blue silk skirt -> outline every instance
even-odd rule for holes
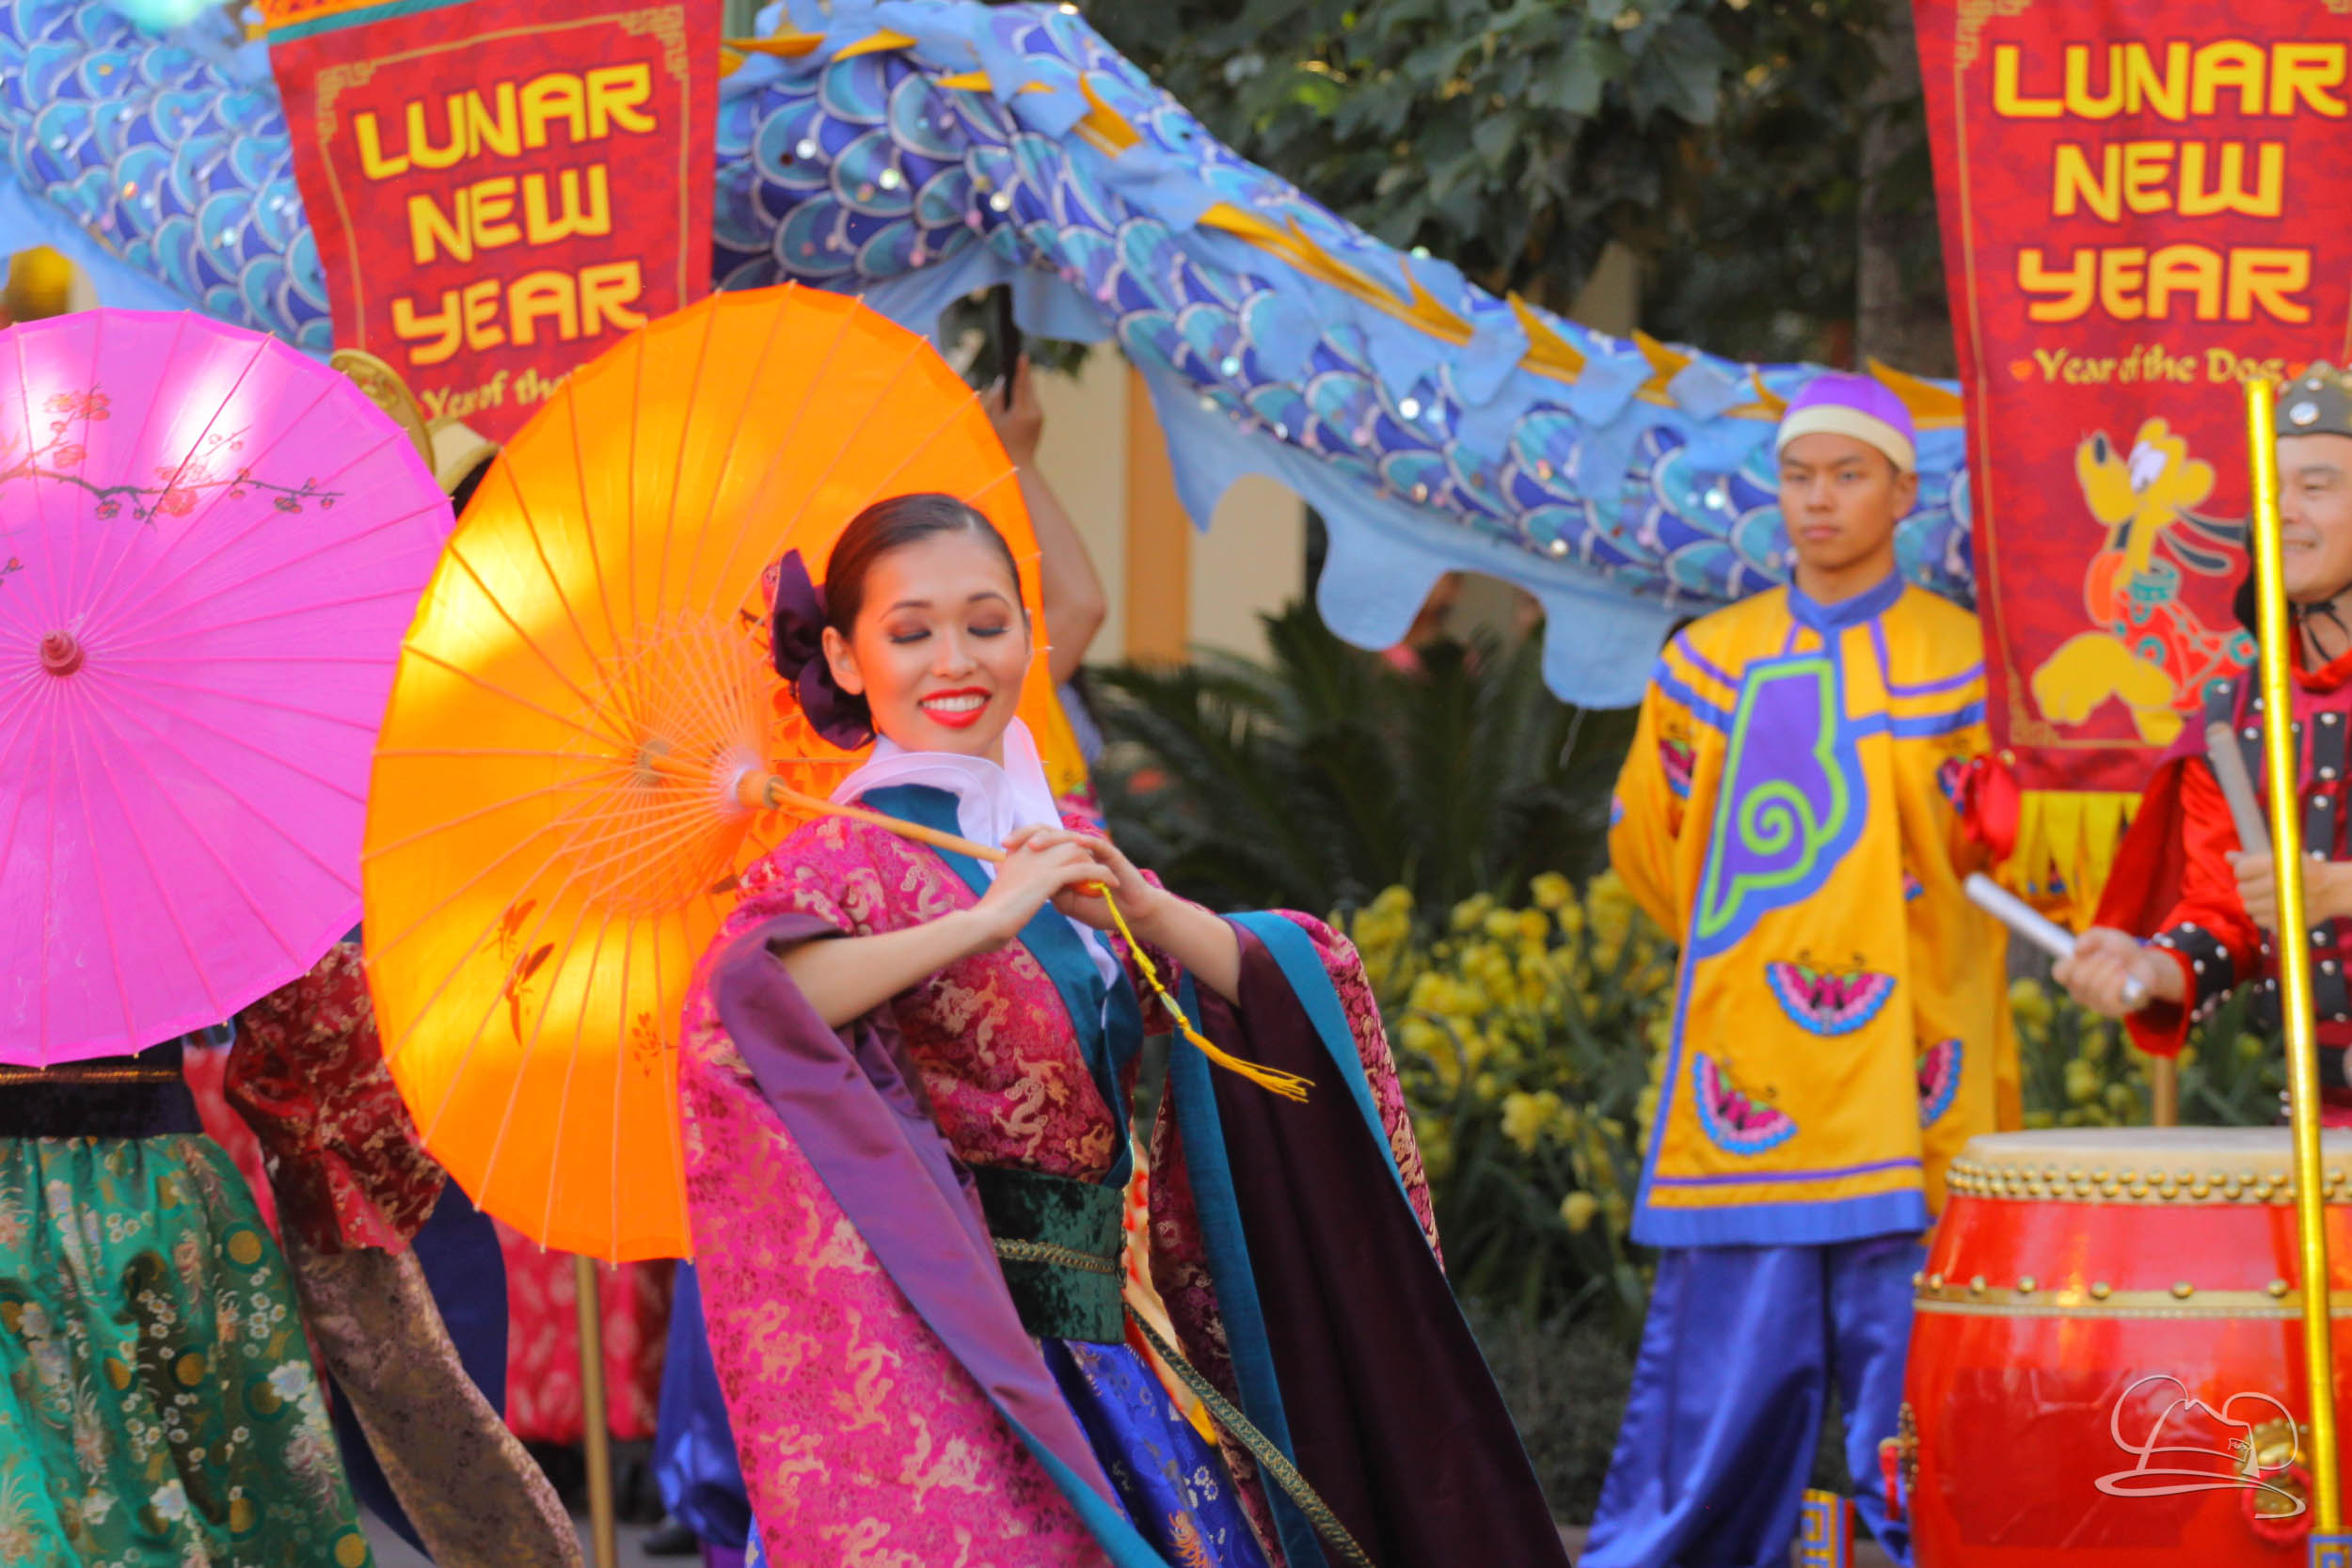
[[[747,1493],[707,1337],[697,1274],[691,1262],[680,1262],[675,1274],[652,1461],[655,1479],[667,1512],[707,1544],[732,1550],[743,1549],[751,1517]]]
[[[1220,1456],[1177,1409],[1152,1370],[1131,1346],[1049,1339],[1041,1341],[1047,1362],[1133,1523],[1172,1565],[1213,1564],[1219,1568],[1266,1568]]]
[[[1045,1338],[1039,1341],[1048,1365],[1133,1524],[1173,1568],[1266,1568],[1266,1560],[1255,1539],[1220,1456],[1177,1409],[1149,1365],[1130,1346]],[[755,1525],[745,1568],[766,1563]]]

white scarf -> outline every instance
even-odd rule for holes
[[[946,792],[955,798],[961,836],[999,849],[1017,828],[1035,825],[1059,829],[1062,821],[1030,731],[1017,717],[1009,724],[1003,739],[1004,766],[963,753],[910,751],[885,736],[877,736],[868,762],[844,779],[830,797],[835,803],[852,803],[871,790],[900,784],[922,785]],[[1118,968],[1100,934],[1079,921],[1070,921],[1107,987],[1114,985]],[[979,861],[981,875],[993,881],[994,865]]]

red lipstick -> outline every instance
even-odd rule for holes
[[[918,700],[918,705],[933,722],[957,730],[970,727],[978,721],[989,706],[993,694],[984,689],[963,688],[930,693]]]

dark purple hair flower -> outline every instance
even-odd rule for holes
[[[801,708],[816,732],[840,749],[853,751],[870,744],[874,737],[869,707],[863,698],[845,691],[835,681],[823,651],[822,633],[828,624],[825,594],[811,579],[798,549],[787,552],[777,564],[771,635],[772,658],[778,675],[794,689]]]

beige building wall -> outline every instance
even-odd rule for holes
[[[1104,348],[1089,355],[1076,376],[1040,373],[1035,380],[1046,418],[1038,458],[1039,467],[1078,529],[1106,592],[1109,613],[1087,657],[1093,661],[1116,659],[1124,646],[1125,506],[1126,441],[1124,387],[1128,369],[1117,352]]]
[[[1174,494],[1149,394],[1115,347],[1092,352],[1076,376],[1048,375],[1039,382],[1047,421],[1038,462],[1085,538],[1109,601],[1108,617],[1087,657],[1097,663],[1129,657],[1173,658],[1197,646],[1257,656],[1265,652],[1260,615],[1279,610],[1304,592],[1306,525],[1304,505],[1276,482],[1255,477],[1239,482],[1222,499],[1205,536],[1190,527]]]
[[[1254,475],[1240,480],[1219,502],[1208,533],[1194,536],[1191,563],[1190,626],[1193,644],[1260,657],[1266,649],[1261,616],[1278,611],[1305,594],[1306,510],[1297,498],[1277,481]]]

